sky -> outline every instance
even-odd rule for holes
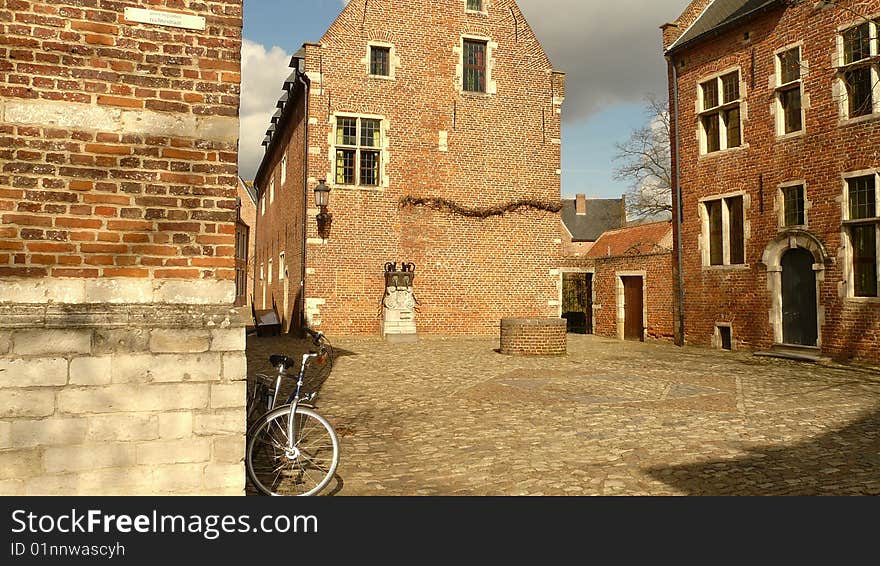
[[[588,197],[617,198],[628,189],[627,182],[613,180],[615,143],[625,141],[633,130],[646,125],[650,118],[644,111],[644,99],[649,93],[664,99],[666,91],[666,64],[662,56],[660,24],[677,18],[689,0],[520,0],[520,7],[548,54],[555,68],[567,73],[566,98],[563,109],[562,188],[564,197],[584,192]],[[306,41],[318,41],[342,9],[347,0],[244,0],[244,40],[242,50],[242,80],[240,174],[245,179],[253,178],[263,152],[261,142],[281,91],[282,82],[288,76],[290,56]],[[403,0],[407,3],[432,0]]]

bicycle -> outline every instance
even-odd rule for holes
[[[291,495],[306,496],[315,495],[325,488],[334,476],[339,460],[339,442],[333,427],[317,412],[313,403],[317,392],[301,395],[306,370],[314,359],[322,366],[331,356],[332,348],[322,333],[306,330],[318,350],[303,354],[295,388],[283,405],[277,405],[283,379],[294,365],[294,360],[284,355],[271,355],[269,361],[278,370],[273,385],[268,375],[258,375],[249,399],[248,420],[265,406],[265,411],[248,429],[245,462],[249,479],[259,492],[273,496]]]

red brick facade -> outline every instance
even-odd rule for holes
[[[485,13],[467,12],[465,0],[444,0],[420,6],[380,0],[368,4],[350,3],[318,44],[306,44],[298,55],[310,84],[307,122],[302,108],[303,86],[293,87],[256,181],[262,199],[258,209],[257,273],[257,304],[276,302],[288,325],[300,323],[300,281],[304,276],[306,319],[330,334],[378,334],[380,305],[384,292],[383,267],[387,262],[408,261],[416,264],[415,292],[420,303],[416,321],[420,333],[496,335],[501,318],[555,315],[556,282],[551,273],[559,254],[557,214],[533,209],[480,220],[424,206],[400,206],[405,197],[441,199],[472,210],[507,205],[523,199],[554,203],[560,196],[560,125],[565,76],[555,71],[513,0],[487,1]],[[378,142],[380,164],[375,186],[353,185],[337,178],[337,130],[345,117],[379,121],[379,133],[369,143]],[[482,92],[464,92],[463,49],[468,38],[481,44],[485,58]],[[326,242],[317,235],[313,189],[323,178],[331,188],[332,231]],[[370,45],[386,53],[385,76],[370,76]],[[277,278],[280,252],[285,254],[286,277]],[[307,173],[303,175],[304,148],[308,155]],[[281,183],[281,162],[286,164],[285,182]],[[273,281],[266,285],[271,259]],[[307,242],[301,240],[304,216]],[[307,124],[308,144],[302,146]]]
[[[880,360],[880,299],[856,297],[853,291],[853,248],[848,220],[847,178],[857,174],[876,178],[880,163],[876,150],[880,124],[880,104],[874,71],[874,112],[855,119],[848,116],[840,50],[843,29],[866,22],[880,11],[880,1],[844,1],[820,5],[809,1],[789,6],[782,2],[670,52],[679,79],[675,85],[670,73],[671,101],[677,88],[680,103],[677,115],[679,161],[676,166],[681,186],[681,234],[684,293],[684,326],[687,343],[716,344],[716,325],[730,325],[735,348],[764,349],[791,339],[789,306],[782,312],[786,297],[808,297],[812,292],[812,276],[804,275],[804,282],[783,292],[785,258],[801,252],[812,256],[816,285],[816,312],[797,312],[796,316],[816,316],[818,337],[815,343],[822,354],[842,359]],[[701,146],[700,85],[713,76],[738,70],[740,74],[741,146],[713,153]],[[708,200],[732,195],[734,209],[743,202],[744,261],[712,259]],[[779,77],[778,58],[783,50],[800,47],[803,129],[783,136],[777,126],[784,117],[777,104]],[[797,226],[785,228],[783,187],[803,185],[805,214]],[[707,2],[694,2],[680,26],[663,29],[666,48],[690,23]],[[872,25],[870,53],[877,54],[876,27]]]

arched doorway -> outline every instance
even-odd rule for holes
[[[797,247],[789,250],[784,254],[781,261],[782,273],[782,320],[783,342],[787,344],[815,347],[818,342],[818,317],[816,285],[816,274],[813,268],[814,262],[813,254],[804,248]]]

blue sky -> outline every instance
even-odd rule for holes
[[[568,196],[581,192],[593,197],[615,197],[627,190],[626,183],[613,180],[614,143],[626,140],[632,130],[648,122],[641,102],[647,93],[664,94],[665,65],[660,52],[659,24],[677,17],[687,0],[618,0],[610,6],[606,0],[519,0],[520,6],[556,66],[567,73],[568,91],[564,109],[562,181],[563,193]],[[286,70],[286,59],[306,41],[317,41],[342,9],[343,0],[245,0],[242,105],[242,176],[250,177],[261,152],[259,145]]]

